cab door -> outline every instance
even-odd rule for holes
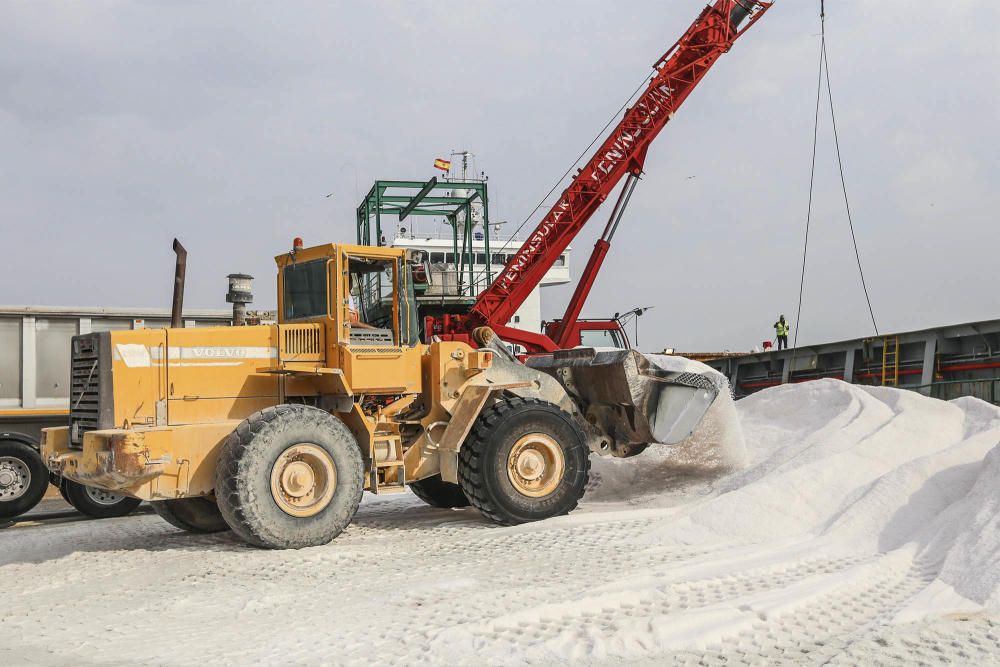
[[[421,386],[420,359],[423,350],[417,343],[415,303],[409,271],[401,251],[397,249],[354,246],[342,249],[339,264],[340,280],[336,282],[341,294],[342,305],[340,340],[342,367],[348,384],[355,393],[390,394],[419,393]]]

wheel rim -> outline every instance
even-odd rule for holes
[[[88,499],[96,504],[104,506],[111,506],[121,502],[124,496],[110,492],[106,490],[85,485],[84,489]]]
[[[30,487],[31,479],[31,473],[29,468],[22,460],[12,457],[0,457],[0,501],[13,501],[25,495]]]
[[[329,505],[336,487],[336,467],[330,454],[323,448],[311,443],[302,443],[288,448],[279,456],[272,469],[270,482],[272,495],[280,509],[291,516],[300,517],[308,517],[316,515]]]
[[[542,497],[550,494],[558,487],[563,478],[565,467],[565,459],[562,449],[554,439],[547,435],[539,433],[533,433],[521,437],[513,446],[508,457],[507,471],[509,480],[518,492],[529,497]]]

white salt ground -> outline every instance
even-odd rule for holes
[[[594,460],[593,481],[580,509],[570,516],[513,528],[492,527],[471,510],[432,510],[408,495],[365,500],[354,525],[331,545],[293,552],[267,552],[246,548],[227,535],[197,536],[179,533],[153,516],[57,525],[22,525],[0,532],[0,664],[132,663],[179,664],[281,663],[286,664],[726,664],[1000,664],[1000,409],[971,398],[945,403],[908,392],[825,381],[769,389],[737,403],[721,399],[696,437],[678,448],[653,448],[629,460]]]

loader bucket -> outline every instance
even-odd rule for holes
[[[705,414],[720,392],[728,390],[724,376],[704,366],[681,357],[644,354],[634,350],[577,348],[529,358],[526,362],[528,366],[553,376],[579,403],[588,421],[598,426],[615,441],[610,445],[615,449],[627,450],[629,446],[648,444],[675,444],[685,439],[697,428]]]

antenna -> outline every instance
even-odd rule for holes
[[[469,157],[475,157],[475,154],[467,150],[454,150],[449,154],[453,157],[458,156],[462,158],[462,180],[464,181],[468,179],[468,175]]]

